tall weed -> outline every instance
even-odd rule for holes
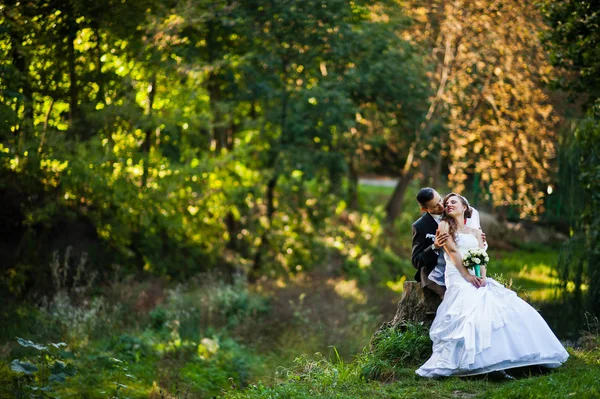
[[[62,339],[75,345],[82,344],[88,341],[89,335],[101,325],[109,324],[109,306],[103,297],[91,297],[91,290],[96,277],[96,272],[86,269],[87,254],[83,253],[74,267],[71,263],[71,247],[67,247],[62,264],[60,261],[59,252],[55,251],[50,266],[54,289],[54,293],[50,298],[44,297],[40,306],[46,328],[59,333]]]

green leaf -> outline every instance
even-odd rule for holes
[[[64,373],[59,373],[57,374],[51,374],[48,380],[50,382],[57,382],[62,383],[66,382],[66,374]]]
[[[66,375],[71,377],[76,375],[77,373],[77,369],[71,364],[67,364],[67,365],[64,372]]]
[[[63,374],[66,376],[73,376],[76,374],[76,370],[74,366],[71,364],[67,364],[61,361],[56,361],[53,365],[50,370],[51,374]]]
[[[23,373],[27,375],[31,375],[39,370],[37,367],[31,363],[27,362],[21,362],[20,360],[16,359],[12,361],[11,366],[11,370]]]
[[[17,341],[21,346],[26,347],[31,347],[40,351],[47,350],[47,347],[39,344],[37,344],[29,340],[26,340],[21,338],[17,338]]]
[[[60,361],[56,361],[53,365],[50,370],[51,374],[56,374],[63,373],[66,368],[66,366],[64,362]]]

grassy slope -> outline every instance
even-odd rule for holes
[[[571,357],[564,366],[541,375],[521,377],[512,381],[493,381],[488,377],[452,378],[433,380],[422,379],[414,374],[415,367],[399,369],[393,382],[382,383],[374,381],[366,382],[359,377],[358,364],[328,364],[313,372],[312,377],[302,373],[291,374],[287,379],[272,386],[257,385],[242,391],[229,390],[224,396],[231,399],[302,398],[399,398],[496,398],[500,399],[551,398],[600,398],[600,348],[592,351],[575,350],[570,348]],[[337,369],[337,378],[331,376],[336,374]]]
[[[323,362],[315,364],[304,363],[303,370],[287,371],[287,378],[269,386],[259,384],[242,391],[229,391],[225,396],[229,398],[311,398],[316,396],[326,398],[466,398],[562,398],[566,397],[585,398],[600,397],[600,348],[590,351],[570,349],[571,358],[563,367],[543,375],[531,376],[513,381],[490,381],[487,377],[454,378],[439,380],[425,380],[415,375],[416,364],[395,370],[395,379],[392,383],[366,382],[360,375],[360,360],[349,364]],[[514,251],[495,251],[491,248],[492,263],[490,274],[506,282],[512,281],[512,285],[521,296],[533,301],[550,299],[555,294],[557,251],[552,248],[524,248]],[[394,226],[394,249],[401,253],[410,253],[410,225],[420,215],[413,199],[418,188],[413,184],[408,190],[404,203],[404,213]],[[380,210],[394,188],[387,187],[360,186],[361,204],[362,209]],[[313,369],[312,374],[306,374],[306,369]]]
[[[146,398],[158,389],[151,386],[169,387],[173,393],[176,372],[184,387],[192,381],[195,385],[189,398],[215,395],[229,385],[228,378],[233,376],[236,381],[261,381],[274,386],[250,388],[243,392],[229,391],[226,396],[255,398],[280,397],[314,397],[317,393],[327,397],[511,397],[513,390],[538,393],[547,390],[557,393],[559,398],[576,391],[575,397],[587,397],[575,388],[578,383],[592,384],[599,367],[599,352],[572,351],[573,357],[565,367],[553,374],[506,383],[495,383],[484,380],[467,380],[425,381],[413,375],[417,364],[397,369],[395,383],[364,382],[359,376],[360,363],[323,362],[310,377],[278,366],[288,366],[294,357],[303,353],[326,352],[329,345],[336,345],[347,359],[369,341],[370,335],[381,321],[380,315],[387,319],[392,317],[402,284],[390,284],[397,288],[395,292],[377,287],[363,287],[341,279],[302,284],[290,282],[289,287],[269,294],[273,301],[267,314],[257,318],[255,311],[244,311],[244,317],[237,322],[248,331],[240,333],[231,331],[230,320],[221,320],[227,325],[218,354],[205,361],[198,357],[199,340],[214,334],[198,326],[214,326],[202,319],[207,310],[198,306],[207,301],[219,301],[208,307],[230,313],[228,309],[239,311],[238,306],[249,303],[244,289],[207,286],[215,293],[208,295],[206,289],[193,284],[163,302],[164,317],[154,308],[154,316],[148,312],[128,303],[145,293],[157,292],[156,296],[163,298],[168,295],[157,288],[143,282],[124,289],[117,287],[113,296],[122,310],[102,316],[102,312],[93,316],[103,324],[110,319],[111,334],[107,335],[96,328],[97,333],[77,334],[74,339],[64,338],[71,348],[75,347],[80,373],[61,389],[61,397],[79,397],[85,391],[90,398],[102,391],[109,392],[114,389],[115,365],[110,361],[111,357],[127,360],[129,372],[137,378],[128,382],[127,397]],[[534,251],[527,249],[511,252],[491,252],[494,270],[521,287],[522,295],[542,299],[552,288],[556,251],[549,248],[538,248]],[[61,329],[54,331],[35,310],[21,307],[10,323],[3,326],[2,336],[11,341],[0,347],[0,398],[14,377],[6,365],[14,358],[30,358],[33,353],[19,350],[12,341],[16,335],[44,343],[57,340]],[[398,221],[388,243],[405,259],[410,253],[410,226],[420,213],[414,202],[417,186],[412,184],[403,204],[405,211]],[[380,213],[393,188],[361,186],[361,209]],[[275,370],[289,372],[290,379],[273,379]],[[354,303],[356,297],[367,297],[366,304]],[[121,298],[127,291],[132,294]]]

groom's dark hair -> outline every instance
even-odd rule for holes
[[[426,203],[435,197],[434,196],[435,191],[434,189],[429,187],[421,188],[417,195],[416,198],[418,202],[422,207],[426,207]]]

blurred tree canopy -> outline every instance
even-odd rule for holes
[[[524,215],[542,212],[542,194],[554,165],[556,115],[541,87],[553,72],[541,50],[537,33],[545,29],[540,12],[526,1],[429,3],[364,0],[252,0],[241,2],[226,0],[98,0],[7,0],[0,5],[0,169],[2,285],[16,295],[45,287],[45,263],[54,249],[74,245],[73,257],[85,250],[106,275],[114,263],[131,270],[179,278],[214,268],[249,274],[253,278],[295,273],[325,262],[360,271],[372,265],[382,234],[380,214],[358,212],[358,176],[369,172],[400,176],[400,181],[386,209],[389,222],[401,214],[402,199],[408,183],[425,170],[436,178],[448,171],[451,181],[459,185],[479,172],[496,205],[517,204]]]
[[[600,6],[597,2],[575,1],[552,2],[546,1],[541,5],[550,28],[545,35],[545,40],[551,55],[553,64],[565,71],[561,79],[556,81],[557,86],[571,93],[574,98],[583,97],[579,99],[587,114],[577,122],[574,129],[575,140],[571,142],[569,150],[576,164],[574,173],[578,176],[579,184],[571,189],[580,195],[581,218],[573,227],[574,231],[563,261],[563,280],[565,285],[568,280],[575,281],[575,296],[581,295],[583,283],[588,285],[586,306],[596,315],[600,315],[600,264],[598,260],[600,256],[600,230],[598,226],[600,221],[600,49],[597,44],[600,39]]]
[[[425,50],[425,63],[434,67],[427,75],[434,94],[429,98],[429,110],[411,147],[411,155],[407,158],[398,189],[423,168],[432,185],[439,187],[439,177],[443,172],[443,166],[447,166],[450,185],[457,191],[464,191],[466,181],[478,174],[480,187],[494,207],[516,206],[521,217],[538,217],[544,210],[544,197],[556,166],[556,128],[561,116],[554,110],[547,92],[547,85],[555,76],[547,53],[543,50],[540,35],[546,28],[542,13],[532,2],[517,0],[477,1],[430,1],[426,3],[415,1],[404,2],[408,14],[415,22],[401,33],[403,37]],[[397,199],[391,198],[387,211],[394,217],[399,211]]]
[[[54,248],[75,245],[74,256],[85,249],[103,266],[118,263],[139,270],[178,277],[216,267],[247,272],[254,276],[302,271],[329,253],[351,253],[350,262],[366,262],[365,253],[378,239],[378,220],[345,211],[344,178],[363,139],[358,137],[363,110],[395,116],[393,133],[400,141],[418,117],[428,95],[423,77],[424,64],[416,49],[395,34],[395,21],[378,19],[371,1],[318,0],[273,2],[269,1],[110,1],[8,1],[0,5],[1,105],[2,128],[0,194],[3,202],[3,284],[16,294],[45,282],[39,266]],[[378,2],[379,10],[392,6]]]

